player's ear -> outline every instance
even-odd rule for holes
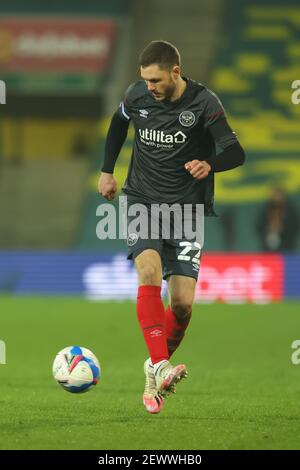
[[[180,73],[180,66],[178,65],[174,65],[172,69],[172,74],[175,79],[177,79],[179,77]]]

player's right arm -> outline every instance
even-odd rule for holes
[[[130,120],[130,115],[125,102],[122,101],[118,110],[114,114],[111,121],[105,144],[104,161],[101,171],[101,173],[98,184],[98,192],[104,197],[109,200],[114,200],[117,190],[117,184],[113,174],[115,165],[121,149],[126,139]]]

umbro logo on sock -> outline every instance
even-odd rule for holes
[[[157,329],[155,330],[153,330],[150,334],[151,337],[158,337],[162,336],[162,331]]]

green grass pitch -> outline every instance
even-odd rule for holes
[[[137,322],[134,302],[95,303],[75,298],[20,298],[0,297],[0,339],[5,341],[7,349],[7,365],[0,365],[0,449],[181,449],[300,449],[300,366],[291,364],[292,341],[300,338],[299,303],[287,303],[272,305],[195,305],[192,321],[184,342],[173,358],[173,363],[184,362],[188,366],[189,378],[178,385],[177,395],[168,399],[160,415],[150,415],[144,411],[141,398],[144,383],[143,368],[146,350]],[[67,393],[53,381],[51,369],[56,352],[72,343],[88,347],[98,356],[102,367],[102,374],[99,384],[90,392],[80,395]]]

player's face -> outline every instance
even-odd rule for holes
[[[148,89],[152,94],[156,100],[161,101],[166,99],[170,100],[175,92],[176,87],[176,83],[180,75],[180,70],[178,66],[175,66],[170,70],[161,69],[158,64],[153,64],[146,67],[141,67],[141,76],[145,81]]]

